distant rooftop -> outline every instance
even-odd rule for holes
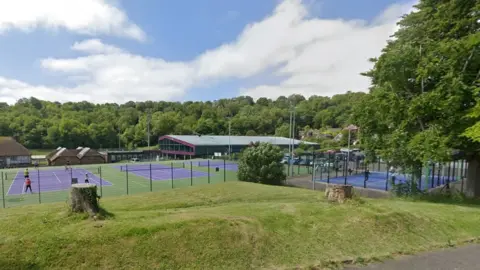
[[[270,143],[276,145],[289,145],[292,140],[288,138],[283,137],[265,136],[223,136],[201,135],[202,136],[194,135],[168,135],[159,138],[159,140],[166,138],[166,139],[170,138],[176,140],[182,141],[194,145],[247,145],[253,142]],[[297,145],[303,142],[308,145],[318,145],[315,143],[297,140],[293,140],[293,144]]]

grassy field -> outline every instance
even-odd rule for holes
[[[105,220],[94,221],[82,215],[69,214],[66,203],[34,205],[0,210],[0,264],[6,269],[220,269],[286,269],[334,266],[346,261],[367,261],[377,258],[385,258],[395,254],[415,252],[434,248],[480,236],[480,209],[475,207],[392,200],[355,200],[343,205],[327,203],[320,192],[293,188],[275,187],[239,182],[227,182],[146,194],[102,199],[101,204],[110,214]]]

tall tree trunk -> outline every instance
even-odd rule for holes
[[[480,197],[480,157],[478,156],[474,156],[476,157],[468,161],[468,169],[467,173],[466,186],[465,195],[468,197]]]

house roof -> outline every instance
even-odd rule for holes
[[[31,156],[31,154],[29,150],[15,140],[14,138],[10,137],[0,137],[0,156]]]
[[[167,135],[159,138],[159,140],[165,139],[169,139],[183,143],[200,146],[201,145],[241,145],[247,145],[253,142],[265,142],[270,143],[276,145],[290,145],[291,139],[283,137],[265,136],[222,136],[200,135],[202,136],[194,135]],[[294,140],[294,144],[297,145],[302,142],[308,145],[317,145],[316,143],[306,142],[307,141]]]
[[[101,156],[101,155],[98,151],[85,147],[87,148],[83,148],[71,149],[61,148],[49,154],[47,158],[51,161],[53,161],[60,157],[75,157],[79,159],[81,159],[84,157]]]

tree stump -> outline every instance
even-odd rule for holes
[[[350,199],[353,197],[353,186],[349,185],[336,185],[328,184],[325,191],[325,197],[326,195],[328,201],[331,201],[343,203],[345,200]]]
[[[71,190],[71,203],[71,210],[74,212],[88,212],[91,216],[95,216],[99,212],[99,208],[97,192],[97,186],[94,184],[85,184],[73,184]]]

